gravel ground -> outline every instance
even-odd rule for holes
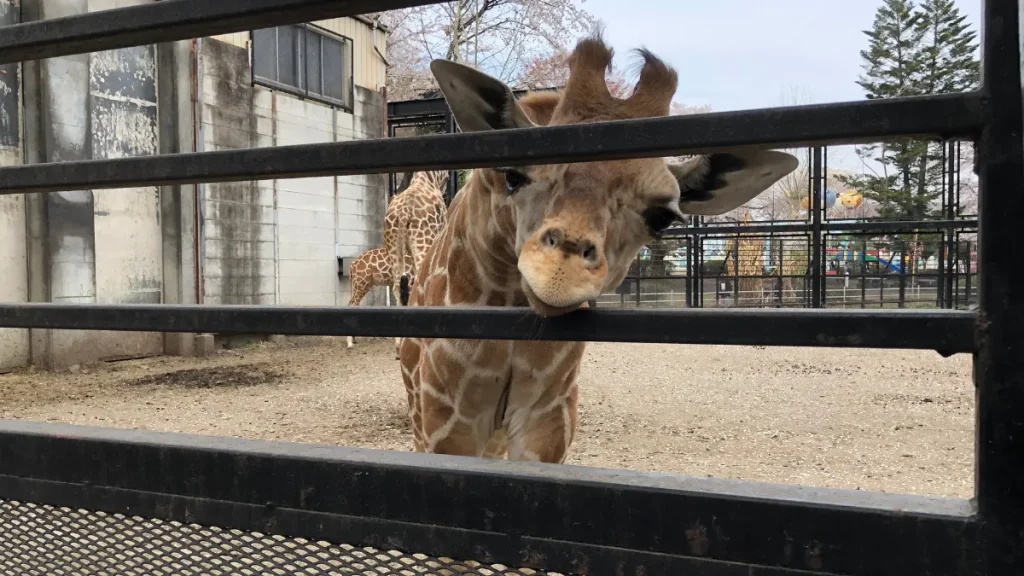
[[[568,462],[574,464],[881,491],[962,497],[972,496],[974,405],[970,355],[943,358],[931,352],[593,343],[588,346],[581,377],[581,425]],[[297,338],[283,342],[227,351],[207,360],[165,357],[79,367],[70,372],[50,373],[28,369],[0,376],[0,417],[403,450],[410,450],[404,394],[391,339],[362,339],[349,351],[341,338]]]

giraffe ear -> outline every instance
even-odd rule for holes
[[[430,68],[462,132],[466,132],[530,127],[534,126],[517,102],[511,89],[501,81],[470,67],[451,61],[438,59],[431,62]]]
[[[718,215],[731,211],[756,197],[798,166],[797,158],[784,152],[765,150],[752,150],[732,153],[718,153],[691,158],[679,164],[669,164],[668,168],[674,175],[680,187],[680,210],[685,214]]]

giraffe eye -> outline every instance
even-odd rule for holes
[[[530,183],[529,177],[522,173],[516,170],[509,169],[504,171],[504,174],[506,182],[506,189],[508,194],[512,194],[520,188]]]
[[[659,206],[651,207],[644,210],[643,216],[648,229],[652,236],[657,237],[674,222],[678,219],[677,214],[668,208]]]

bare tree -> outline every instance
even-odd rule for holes
[[[383,13],[382,19],[392,28],[388,46],[390,66],[389,75],[389,98],[393,100],[414,98],[436,87],[428,68],[429,60],[439,58],[467,63],[512,84],[530,63],[563,50],[580,34],[594,28],[596,23],[593,17],[580,7],[581,0],[456,0],[450,2]]]

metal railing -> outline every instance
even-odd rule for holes
[[[585,310],[547,321],[519,309],[339,308],[13,304],[0,305],[0,326],[180,332],[246,332],[404,336],[915,348],[974,354],[977,401],[976,497],[967,500],[896,495],[538,464],[11,421],[0,422],[0,497],[17,516],[0,518],[0,526],[23,535],[40,530],[39,505],[152,518],[182,526],[204,525],[379,548],[418,553],[578,574],[1013,574],[1024,564],[1024,293],[1019,218],[1024,213],[1019,8],[1013,0],[986,0],[984,9],[983,86],[979,92],[516,130],[35,165],[0,169],[0,194],[244,180],[676,155],[748,147],[819,146],[902,136],[975,139],[981,192],[979,216],[979,306],[977,311],[850,310]],[[178,0],[0,28],[0,63],[123,47],[431,3],[425,0]],[[89,537],[54,545],[56,527],[24,546],[14,537],[0,541],[0,566],[62,561],[87,548],[97,557],[118,573],[117,556]],[[170,555],[153,561],[178,562],[173,541],[162,538],[141,544]],[[242,557],[251,559],[262,536],[233,535]],[[282,554],[299,554],[282,543]]]

